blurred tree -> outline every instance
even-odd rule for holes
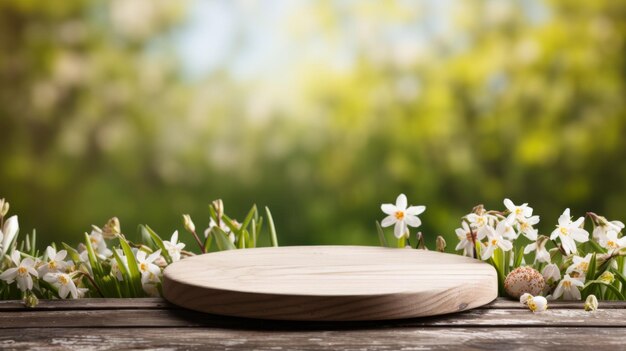
[[[3,156],[0,171],[0,194],[10,199],[24,222],[41,229],[50,240],[75,238],[92,223],[104,223],[109,216],[118,215],[126,232],[143,222],[165,232],[180,227],[179,214],[190,212],[200,227],[207,224],[206,204],[213,198],[224,198],[228,212],[241,216],[252,202],[271,206],[284,244],[325,243],[376,244],[374,221],[383,217],[378,206],[404,192],[414,204],[428,205],[422,229],[433,242],[436,233],[451,236],[461,217],[479,203],[501,209],[503,197],[531,204],[542,217],[541,229],[548,232],[565,206],[578,215],[591,210],[624,221],[626,162],[625,70],[626,4],[612,1],[468,1],[447,3],[444,19],[424,2],[353,2],[300,4],[300,11],[286,20],[280,30],[291,33],[291,42],[304,44],[293,49],[297,64],[257,81],[238,81],[226,67],[192,83],[184,80],[171,46],[185,6],[177,2],[142,1],[101,2],[71,1],[53,5],[24,1],[0,1],[0,147]],[[351,58],[351,64],[335,66],[316,54],[320,46]]]

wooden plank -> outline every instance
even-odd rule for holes
[[[277,332],[203,328],[137,329],[70,329],[64,328],[42,329],[24,329],[19,333],[9,330],[0,330],[0,347],[21,350],[40,348],[47,350],[73,349],[77,350],[90,349],[106,350],[133,349],[204,350],[209,349],[232,350],[298,350],[321,349],[344,350],[432,350],[451,349],[478,350],[526,350],[547,349],[554,350],[619,349],[623,348],[623,336],[626,332],[626,328],[574,328],[530,327],[513,329],[509,328],[444,328],[377,330],[305,331],[282,333]]]
[[[85,298],[87,299],[69,300],[41,300],[38,306],[33,309],[26,309],[20,300],[0,300],[0,312],[9,311],[56,310],[82,310],[119,309],[181,309],[161,298]],[[505,298],[498,298],[493,302],[477,309],[519,309],[526,310],[526,307],[514,300]],[[549,301],[549,309],[583,309],[584,301]],[[600,309],[626,309],[626,301],[600,301]]]
[[[497,297],[497,272],[493,267],[481,261],[457,255],[425,250],[400,250],[381,247],[355,246],[290,246],[237,250],[229,250],[194,256],[169,265],[163,272],[163,295],[174,304],[198,311],[233,316],[283,320],[330,321],[383,320],[438,315],[466,310],[489,303]]]
[[[582,309],[555,309],[540,313],[533,313],[528,310],[518,309],[480,309],[442,316],[389,321],[345,322],[304,322],[272,321],[219,316],[184,310],[133,309],[113,310],[52,310],[30,311],[12,311],[0,314],[0,329],[21,328],[40,328],[73,327],[77,328],[96,327],[121,328],[132,327],[203,327],[272,330],[300,330],[313,329],[317,330],[332,329],[370,328],[374,329],[387,328],[461,327],[528,327],[532,326],[607,327],[626,327],[626,310],[612,309],[604,309],[594,312],[587,312]]]
[[[48,310],[82,310],[119,309],[164,309],[179,308],[160,298],[87,298],[74,300],[69,299],[63,300],[58,299],[54,300],[40,300],[38,305],[34,308],[25,308],[21,300],[0,300],[0,312],[10,311],[15,310],[20,311],[29,310],[27,311]]]

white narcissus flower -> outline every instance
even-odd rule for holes
[[[549,252],[545,247],[545,242],[542,244],[538,244],[538,242],[535,242],[530,244],[525,247],[524,252],[525,255],[531,253],[532,251],[536,251],[534,263],[535,262],[551,263],[551,257]]]
[[[552,296],[555,300],[562,296],[564,300],[581,300],[581,294],[579,288],[584,286],[583,282],[577,279],[571,278],[567,273],[559,283],[554,292]]]
[[[613,231],[617,233],[621,232],[625,227],[624,223],[620,221],[607,221],[605,217],[598,216],[599,220],[597,224],[592,233],[594,239],[599,242],[607,236],[608,232]]]
[[[507,218],[511,224],[516,220],[523,220],[532,216],[533,208],[529,207],[527,203],[525,203],[519,206],[515,205],[510,199],[507,198],[503,200],[505,206],[510,213]]]
[[[58,290],[58,294],[60,298],[65,299],[69,294],[73,299],[77,299],[79,296],[78,290],[74,282],[69,274],[61,273],[48,273],[42,278],[47,282],[55,286]]]
[[[546,283],[551,284],[556,282],[560,280],[561,278],[560,270],[558,266],[555,264],[551,263],[547,265],[546,266],[542,271],[542,276],[543,276]]]
[[[626,237],[618,238],[618,234],[616,231],[610,230],[604,236],[600,237],[599,243],[602,247],[607,249],[609,253],[613,253],[614,251],[624,247],[626,247]]]
[[[226,233],[231,243],[235,243],[236,238],[235,237],[234,233],[232,233],[230,227],[227,226],[224,221],[221,221],[219,227],[224,233]],[[206,239],[207,238],[212,228],[217,227],[217,223],[211,218],[209,223],[209,227],[204,231],[204,235]],[[235,226],[240,227],[241,224],[239,223],[235,220],[232,221]]]
[[[111,267],[111,273],[115,276],[118,281],[123,281],[123,274],[117,260],[114,256],[113,258],[110,259]],[[117,253],[121,260],[127,271],[128,267],[128,263],[127,258],[121,249],[116,249]]]
[[[577,278],[581,277],[583,282],[588,269],[590,261],[592,257],[592,254],[587,254],[584,258],[579,256],[573,256],[572,260],[573,262],[566,270],[566,274],[570,274],[574,272],[580,273]]]
[[[139,250],[136,254],[136,258],[139,270],[142,275],[142,283],[152,281],[156,276],[157,280],[161,272],[160,268],[155,264],[153,263],[160,255],[161,250],[160,249],[147,256],[146,252]]]
[[[408,236],[408,226],[414,227],[418,227],[421,225],[421,221],[417,216],[425,211],[426,207],[424,206],[411,206],[407,208],[407,198],[404,194],[400,194],[396,200],[396,204],[385,204],[381,205],[381,210],[388,215],[381,223],[381,227],[388,227],[395,224],[394,231],[394,236],[399,239],[404,236]]]
[[[67,262],[64,261],[67,255],[67,250],[62,250],[57,252],[55,248],[51,246],[47,246],[46,251],[47,261],[37,269],[40,277],[44,277],[47,273],[51,273],[65,271],[68,266]]]
[[[526,305],[533,312],[542,312],[546,310],[548,306],[546,297],[540,296],[534,296],[528,293],[524,293],[520,298],[520,303]]]
[[[10,284],[14,281],[17,281],[17,286],[21,291],[32,290],[33,286],[33,281],[32,276],[38,278],[38,272],[34,269],[35,263],[32,259],[27,257],[20,261],[20,251],[14,250],[11,255],[11,259],[16,266],[17,267],[10,268],[4,271],[0,276],[0,278]]]
[[[478,232],[477,230],[471,229],[467,222],[463,221],[461,228],[456,228],[455,232],[459,240],[459,242],[454,250],[463,250],[465,256],[474,257],[475,242],[482,240],[485,236],[485,232],[483,231]]]
[[[16,237],[19,231],[18,217],[15,215],[8,218],[1,229],[0,233],[0,237],[2,248],[2,252],[6,253]]]
[[[184,243],[178,243],[178,231],[175,231],[172,235],[170,241],[163,241],[163,243],[167,251],[173,262],[179,261],[181,257],[181,252],[185,245]]]
[[[97,256],[99,256],[102,260],[112,256],[112,250],[108,249],[103,235],[99,228],[95,227],[89,235],[90,242]]]
[[[559,218],[557,227],[551,234],[550,239],[554,240],[558,237],[561,241],[562,246],[567,255],[577,252],[576,242],[587,242],[589,239],[589,233],[581,227],[584,221],[584,217],[581,217],[572,223],[569,208],[567,208]]]
[[[505,238],[510,240],[514,240],[518,238],[519,234],[515,232],[512,222],[511,221],[510,223],[508,219],[506,219],[499,222],[496,227],[496,231],[500,233],[501,236]]]
[[[471,226],[475,229],[481,231],[484,227],[493,225],[497,220],[496,216],[485,213],[479,214],[473,213],[468,214],[464,217],[469,221]]]
[[[501,248],[503,251],[507,251],[511,250],[513,246],[511,242],[503,237],[502,233],[507,229],[499,224],[496,230],[489,226],[485,227],[487,231],[487,240],[486,247],[483,248],[481,255],[482,260],[486,260],[492,257],[494,252],[497,248]]]
[[[530,240],[536,240],[538,232],[533,226],[538,223],[540,219],[539,216],[532,216],[528,218],[518,219],[516,226],[519,233],[525,236]]]
[[[535,296],[527,302],[527,305],[532,312],[542,312],[547,310],[548,304],[547,300],[545,297],[541,296]]]

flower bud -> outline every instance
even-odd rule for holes
[[[436,241],[436,250],[440,252],[444,252],[446,247],[446,243],[445,239],[441,236],[437,236]]]
[[[217,199],[212,202],[212,206],[216,213],[218,220],[221,220],[224,214],[224,207],[223,202],[221,199]]]
[[[614,274],[608,271],[604,271],[599,277],[598,280],[599,280],[606,284],[612,284],[615,278]]]
[[[117,234],[121,234],[121,231],[119,219],[117,217],[113,217],[106,223],[102,230],[103,237],[106,239],[111,239],[115,238]]]
[[[1,200],[0,198],[0,217],[3,217],[8,213],[10,205],[9,204],[3,197]]]
[[[192,220],[191,219],[189,214],[184,214],[183,217],[183,221],[184,227],[187,231],[191,233],[195,233],[195,226]]]
[[[23,302],[26,308],[33,308],[37,306],[39,301],[37,297],[31,292],[27,292],[27,293],[23,298]]]
[[[535,297],[531,297],[527,302],[527,305],[532,312],[542,312],[548,309],[547,299],[545,297],[541,296],[533,296]]]
[[[584,306],[585,311],[596,311],[598,308],[598,301],[595,295],[589,295],[586,300]]]

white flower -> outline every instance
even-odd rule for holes
[[[224,221],[221,221],[220,224],[219,228],[225,233],[226,233],[231,243],[235,243],[235,238],[236,240],[234,233],[232,233],[230,227],[227,226]],[[207,238],[212,228],[217,227],[217,223],[211,218],[209,223],[209,227],[204,231],[204,235],[206,239]],[[233,220],[234,225],[239,227],[240,225],[237,221]]]
[[[515,205],[510,199],[507,198],[503,200],[505,206],[510,213],[506,219],[512,224],[515,220],[523,220],[532,216],[533,208],[529,207],[527,203],[525,203],[519,206]]]
[[[545,297],[541,296],[533,296],[527,303],[527,305],[532,312],[542,312],[546,310],[547,310],[548,305],[547,300]]]
[[[395,237],[399,239],[404,236],[408,236],[408,226],[414,227],[418,227],[421,225],[421,221],[417,216],[425,211],[426,207],[424,206],[411,206],[407,208],[407,199],[404,194],[400,194],[396,200],[396,204],[385,204],[381,205],[381,210],[389,216],[385,217],[380,225],[383,227],[387,227],[395,224],[394,231]]]
[[[552,296],[555,300],[562,296],[566,300],[581,300],[581,294],[579,288],[584,286],[584,284],[581,280],[571,278],[567,273],[559,283]]]
[[[513,246],[511,242],[503,237],[502,234],[505,230],[505,226],[499,224],[496,230],[488,226],[486,227],[488,240],[485,247],[482,252],[481,256],[482,260],[486,260],[492,257],[494,252],[496,248],[500,248],[504,251],[508,251],[512,249]],[[506,221],[502,221],[502,223]]]
[[[611,230],[604,235],[600,237],[599,244],[603,247],[607,249],[609,253],[613,253],[614,251],[624,247],[626,247],[626,237],[618,238],[618,232]]]
[[[90,242],[97,256],[99,256],[102,260],[112,256],[112,251],[108,249],[102,233],[96,226],[89,235]]]
[[[471,257],[474,257],[475,242],[482,240],[485,236],[485,232],[481,231],[480,233],[475,230],[471,230],[467,222],[463,221],[462,223],[462,227],[455,230],[457,236],[459,240],[459,242],[454,250],[464,250],[464,255]]]
[[[146,257],[146,252],[139,250],[137,251],[136,256],[138,267],[142,275],[142,283],[146,282],[151,281],[156,277],[158,282],[158,276],[160,275],[161,271],[159,267],[153,263],[160,255],[160,249]]]
[[[110,262],[111,264],[111,272],[118,280],[119,281],[123,281],[123,274],[121,269],[116,258],[111,258]],[[126,257],[121,249],[116,249],[116,251],[120,259],[120,260],[125,267],[127,270],[128,268],[128,264],[127,257]]]
[[[7,253],[11,244],[12,244],[19,231],[18,217],[15,215],[8,218],[5,222],[0,232],[0,237],[2,248],[2,252]]]
[[[167,251],[173,262],[179,261],[181,257],[181,252],[185,245],[184,243],[178,243],[178,231],[175,231],[172,235],[170,241],[163,241],[163,243]]]
[[[539,223],[539,216],[532,216],[528,218],[518,219],[516,226],[519,233],[524,235],[530,240],[536,240],[537,238],[538,231],[532,226]]]
[[[546,266],[542,271],[542,276],[543,276],[546,283],[551,284],[560,280],[561,276],[559,268],[556,264],[551,263],[547,265]]]
[[[70,294],[73,299],[77,299],[79,295],[77,288],[75,284],[70,275],[63,273],[47,273],[43,278],[45,281],[50,283],[58,289],[58,296],[64,299]]]
[[[524,293],[520,298],[520,303],[526,305],[533,312],[542,312],[547,310],[547,301],[545,297],[541,296],[534,296],[528,293]]]
[[[572,257],[573,262],[566,270],[566,274],[571,274],[569,273],[575,272],[580,273],[578,277],[582,277],[583,282],[588,269],[592,254],[588,254],[583,258],[577,255]]]
[[[486,226],[489,226],[495,223],[498,218],[493,215],[483,213],[481,214],[471,213],[465,216],[470,223],[471,226],[478,230],[480,230]]]
[[[617,233],[621,232],[625,226],[623,222],[619,221],[607,221],[604,217],[598,216],[598,222],[592,233],[594,239],[599,242],[604,238],[605,238],[609,231],[613,231]]]
[[[0,279],[4,280],[10,285],[13,281],[17,281],[17,286],[21,291],[32,290],[33,286],[33,281],[31,276],[38,277],[38,274],[34,267],[36,263],[30,258],[25,258],[20,261],[20,251],[14,250],[11,255],[11,259],[16,266],[17,267],[10,268],[6,270],[0,275]]]
[[[48,273],[52,273],[56,272],[65,271],[68,265],[64,260],[67,255],[67,250],[62,250],[57,252],[55,248],[49,245],[46,249],[47,262],[46,262],[41,266],[38,269],[39,276],[44,277]]]
[[[514,222],[511,222],[507,219],[501,221],[497,224],[496,231],[500,233],[501,236],[505,238],[510,240],[514,240],[518,238],[519,234],[515,232],[515,231],[512,224]]]
[[[551,257],[549,252],[545,247],[545,241],[543,245],[538,245],[538,242],[534,242],[526,246],[524,250],[524,255],[528,254],[533,251],[536,251],[535,258],[534,262],[539,262],[550,263],[551,261]]]
[[[573,222],[571,220],[570,211],[568,207],[559,218],[557,227],[551,234],[550,239],[554,241],[557,237],[561,239],[562,246],[567,255],[577,252],[576,241],[581,242],[587,242],[589,238],[589,233],[581,227],[584,221],[584,217],[581,217]]]

